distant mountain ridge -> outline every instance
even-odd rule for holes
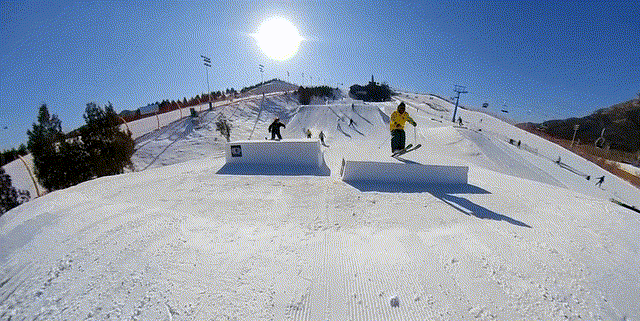
[[[604,148],[610,148],[630,153],[634,153],[640,151],[640,99],[633,99],[628,101],[597,110],[590,115],[580,118],[572,118],[561,120],[552,120],[546,121],[541,124],[531,123],[518,124],[518,127],[526,129],[538,129],[554,137],[570,140],[573,138],[575,125],[578,125],[578,129],[575,134],[575,139],[584,144],[595,144],[599,147]]]

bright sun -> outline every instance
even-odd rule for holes
[[[286,60],[292,57],[297,53],[300,43],[303,39],[299,34],[297,28],[290,22],[282,18],[273,18],[262,23],[257,33],[253,35],[264,54],[273,59],[278,60]]]

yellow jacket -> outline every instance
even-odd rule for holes
[[[405,110],[405,112],[401,114],[397,111],[394,111],[391,116],[390,119],[390,130],[392,131],[398,129],[404,130],[405,122],[410,122],[413,126],[417,126],[415,122],[409,115]]]

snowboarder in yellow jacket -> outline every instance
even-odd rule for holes
[[[416,122],[412,119],[406,111],[406,107],[404,102],[401,102],[398,106],[396,111],[394,111],[390,117],[391,143],[392,153],[405,148],[405,134],[404,127],[406,122],[408,122],[414,126],[417,126]]]

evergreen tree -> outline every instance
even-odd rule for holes
[[[38,118],[38,124],[34,123],[31,130],[27,132],[28,136],[28,142],[27,146],[34,158],[34,172],[39,181],[42,186],[50,190],[62,188],[66,187],[63,181],[64,174],[59,153],[60,142],[63,141],[64,135],[61,128],[61,123],[56,115],[50,116],[46,103],[40,106]]]
[[[28,148],[34,156],[34,170],[40,184],[49,190],[63,189],[97,177],[122,173],[125,167],[133,168],[130,158],[133,153],[135,144],[131,138],[130,133],[126,134],[120,130],[118,117],[110,104],[103,109],[94,103],[89,103],[84,114],[86,125],[68,135],[62,134],[61,124],[56,115],[50,116],[46,105],[41,106],[37,124],[33,124],[33,130],[28,132],[29,139]]]
[[[0,216],[11,209],[29,200],[30,196],[28,191],[16,190],[12,185],[11,180],[9,175],[5,173],[4,169],[0,166]]]
[[[87,124],[80,131],[80,142],[88,158],[88,162],[92,176],[98,177],[123,173],[124,168],[134,169],[131,161],[131,157],[134,151],[135,142],[132,139],[130,133],[125,133],[120,130],[117,116],[111,104],[107,105],[104,109],[98,106],[94,103],[88,103],[84,117]]]
[[[632,126],[634,130],[630,140],[632,143],[631,149],[635,152],[640,151],[640,107],[630,110],[627,114],[627,120]]]
[[[311,87],[307,88],[300,86],[296,92],[298,95],[299,104],[304,105],[309,105],[312,97],[333,98],[334,96],[331,88],[327,86]]]
[[[299,104],[302,105],[308,105],[310,104],[311,94],[310,90],[302,86],[301,85],[298,89],[297,93],[298,93]]]
[[[1,153],[0,154],[0,166],[2,166],[15,160],[19,157],[19,155],[23,156],[26,155],[26,147],[22,144],[19,149],[12,148],[11,150],[5,150]]]
[[[85,150],[80,136],[65,139],[57,143],[57,151],[55,157],[58,160],[57,167],[59,171],[59,179],[53,187],[56,189],[61,189],[76,185],[85,181],[92,179],[94,175],[91,169],[89,161],[89,155]]]
[[[23,143],[19,145],[18,151],[17,149],[19,155],[24,156],[28,153],[26,145],[24,145]]]

